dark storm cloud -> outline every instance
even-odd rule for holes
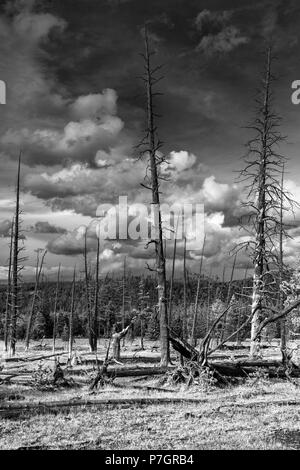
[[[43,233],[47,234],[46,233],[50,234],[51,233],[58,234],[62,234],[67,232],[67,230],[61,227],[55,226],[56,225],[52,225],[47,221],[37,221],[32,229],[34,233],[39,233],[39,234]]]
[[[271,1],[215,0],[153,0],[149,3],[138,0],[70,0],[18,2],[17,8],[1,10],[0,51],[3,62],[0,68],[0,78],[7,81],[10,100],[2,112],[0,154],[15,160],[21,145],[24,151],[22,187],[36,199],[42,208],[45,203],[55,211],[74,212],[94,217],[100,202],[115,202],[119,194],[127,194],[131,199],[145,200],[149,196],[139,188],[145,174],[145,162],[132,162],[133,148],[142,137],[145,126],[145,97],[143,83],[137,78],[143,71],[143,63],[139,53],[143,51],[142,26],[147,23],[152,46],[156,53],[152,60],[154,64],[163,64],[163,78],[157,89],[164,94],[156,99],[157,111],[163,116],[158,122],[159,134],[165,143],[164,152],[169,157],[175,151],[177,167],[171,168],[171,182],[163,192],[163,198],[169,201],[186,199],[204,203],[208,219],[207,260],[219,265],[240,235],[237,230],[238,219],[242,213],[240,188],[230,183],[233,179],[232,171],[240,167],[244,143],[250,138],[248,130],[240,129],[252,119],[254,93],[263,64],[264,41],[272,36],[276,39],[279,58],[277,69],[284,71],[285,77],[276,84],[276,103],[284,116],[284,131],[295,144],[289,147],[294,155],[297,169],[299,111],[290,104],[290,82],[300,77],[299,56],[299,4],[295,1]],[[49,251],[58,254],[76,255],[82,252],[82,241],[76,232],[67,232],[49,243]],[[132,265],[142,267],[143,250],[131,245],[120,248],[107,248],[106,262],[118,267],[121,256],[130,251]],[[0,176],[1,188],[15,183],[15,162],[9,162]],[[95,239],[88,240],[90,252],[95,249]]]

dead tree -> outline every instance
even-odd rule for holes
[[[172,266],[171,276],[169,294],[169,298],[168,319],[168,324],[170,327],[171,323],[172,317],[173,295],[173,290],[174,280],[175,270],[176,256],[177,242],[177,238],[178,226],[179,218],[178,216],[177,220],[175,232],[173,249]]]
[[[243,304],[243,300],[242,299],[246,285],[248,270],[248,269],[246,266],[244,278],[242,286],[241,298],[240,298],[238,310],[237,329],[239,330],[241,319],[241,312]],[[241,346],[241,336],[239,331],[236,335],[236,344],[237,346]]]
[[[20,259],[19,258],[20,252],[21,250],[19,246],[20,236],[20,184],[21,159],[22,153],[21,150],[19,154],[17,175],[16,196],[16,201],[14,222],[13,243],[13,251],[12,274],[11,304],[12,302],[10,321],[10,355],[14,356],[15,354],[17,338],[17,322],[19,307],[19,276],[21,268],[19,264]]]
[[[184,340],[187,340],[188,331],[187,320],[187,280],[186,259],[186,236],[184,236],[184,241],[183,262],[183,306],[182,327],[182,336]]]
[[[40,261],[39,255],[42,250],[37,248],[36,253],[37,251],[36,270],[35,283],[33,295],[28,320],[26,333],[25,344],[25,350],[28,351],[29,347],[31,333],[34,317],[35,310],[36,306],[36,302],[38,298],[39,286],[40,282],[40,278],[43,267],[44,259],[46,255],[47,251],[45,250]]]
[[[68,358],[69,362],[72,358],[73,344],[74,339],[73,336],[73,321],[74,311],[75,293],[76,273],[76,268],[74,267],[73,277],[71,293],[71,303],[69,317],[69,327],[68,348]]]
[[[196,347],[196,340],[195,333],[197,320],[200,291],[201,278],[202,274],[202,270],[204,255],[205,244],[206,238],[206,234],[204,237],[202,248],[201,258],[200,262],[199,273],[198,277],[196,295],[195,300],[194,311],[192,327],[191,336],[191,344]]]
[[[125,327],[125,310],[126,292],[126,255],[124,258],[123,266],[123,270],[122,289],[122,329],[126,328]],[[125,344],[125,337],[124,335],[123,342],[123,347]]]
[[[98,235],[97,240],[97,248],[96,261],[95,280],[94,303],[93,315],[91,329],[91,351],[95,352],[96,350],[97,352],[98,325],[98,321],[99,299],[99,270],[100,248],[100,235]]]
[[[59,264],[57,276],[56,290],[55,295],[54,307],[53,316],[53,352],[55,352],[56,339],[57,327],[57,314],[58,298],[60,282],[60,276],[61,264]]]
[[[280,122],[280,117],[273,111],[273,94],[272,89],[275,78],[272,72],[274,57],[271,47],[268,46],[265,70],[257,98],[257,113],[253,124],[247,127],[254,133],[254,137],[247,143],[248,151],[245,160],[246,166],[241,173],[242,182],[247,182],[248,193],[247,200],[244,205],[248,212],[247,216],[247,222],[241,224],[255,240],[249,240],[245,246],[250,252],[254,267],[252,303],[251,338],[250,356],[259,356],[260,337],[257,333],[260,329],[265,307],[273,304],[276,293],[275,275],[277,267],[277,261],[274,251],[275,241],[277,237],[279,225],[278,220],[281,193],[286,200],[286,195],[281,191],[279,175],[285,158],[276,151],[283,138],[278,129]]]
[[[284,294],[282,288],[284,270],[283,255],[283,244],[284,228],[283,221],[284,203],[282,194],[284,190],[284,164],[282,170],[281,186],[280,209],[280,213],[279,222],[280,226],[279,233],[279,254],[278,258],[279,276],[279,311],[282,311],[284,306]],[[287,352],[286,348],[287,330],[286,332],[287,326],[286,318],[282,318],[280,325],[280,334],[281,342],[280,344],[283,364],[285,365],[287,362]]]
[[[116,331],[116,327],[113,328],[112,337],[112,347],[113,351],[112,356],[115,360],[119,361],[121,356],[120,357],[121,345],[121,339],[125,338],[129,330],[132,325],[133,320],[131,320],[130,324],[119,332]]]
[[[148,244],[153,243],[155,247],[156,261],[155,269],[148,267],[157,274],[158,308],[160,323],[161,366],[167,366],[169,359],[169,348],[168,331],[167,327],[168,323],[166,287],[166,278],[165,257],[163,243],[163,238],[162,219],[161,215],[159,181],[162,177],[160,173],[161,164],[165,161],[160,152],[163,143],[157,138],[157,128],[155,123],[154,98],[157,94],[153,88],[160,78],[156,78],[156,73],[161,67],[152,68],[151,59],[154,53],[150,51],[147,30],[145,26],[145,33],[144,37],[145,45],[145,54],[143,54],[145,65],[145,76],[142,78],[146,86],[147,96],[147,129],[146,136],[139,145],[144,148],[140,154],[149,156],[150,177],[148,185],[142,185],[151,190],[152,196],[152,208],[154,212],[154,219],[155,239],[151,240]]]
[[[90,350],[93,351],[94,349],[93,329],[92,320],[91,297],[90,299],[90,274],[88,269],[87,248],[87,230],[88,230],[87,226],[85,231],[84,238],[84,265],[85,283],[86,305],[88,317],[88,334]]]
[[[231,300],[232,286],[236,264],[237,254],[236,252],[234,259],[232,267],[230,280],[228,286],[226,302],[226,305],[230,305],[229,304]],[[226,329],[227,321],[227,315],[225,315],[223,321],[223,322],[220,339],[222,341],[224,337]]]
[[[122,289],[122,329],[126,328],[125,327],[125,296],[126,278],[126,255],[124,258],[123,266],[123,270]]]
[[[8,350],[9,327],[9,326],[11,307],[11,276],[12,258],[13,242],[14,224],[14,220],[12,220],[12,222],[10,232],[10,246],[9,253],[8,276],[7,282],[6,303],[5,309],[4,332],[4,351],[7,352]]]

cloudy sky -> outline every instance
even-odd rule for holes
[[[143,135],[145,124],[145,101],[143,83],[138,77],[143,73],[143,49],[142,26],[147,23],[152,46],[155,51],[154,64],[163,64],[164,79],[158,84],[162,95],[157,98],[160,137],[164,142],[163,150],[167,159],[170,182],[162,186],[162,200],[169,203],[181,202],[204,203],[206,216],[205,268],[219,274],[225,265],[231,269],[230,248],[244,236],[237,225],[244,188],[236,180],[238,170],[243,166],[244,145],[251,135],[245,127],[253,116],[255,92],[263,65],[264,42],[273,36],[278,58],[275,71],[279,78],[275,86],[276,108],[283,118],[282,133],[288,137],[281,150],[290,159],[287,170],[286,186],[300,203],[300,108],[291,103],[292,82],[300,78],[300,4],[295,0],[253,1],[223,0],[94,0],[0,1],[0,78],[7,84],[7,103],[1,106],[0,131],[0,278],[5,279],[9,239],[8,234],[15,203],[15,180],[19,148],[23,150],[21,184],[22,220],[27,258],[24,275],[28,277],[34,272],[35,249],[47,248],[46,274],[54,278],[58,264],[62,263],[64,275],[69,276],[74,265],[81,266],[84,227],[91,224],[99,204],[107,203],[116,204],[119,196],[127,195],[130,203],[150,203],[150,193],[140,185],[145,175],[146,161],[136,161],[135,147]],[[107,243],[102,243],[101,272],[118,272],[126,254],[129,268],[140,272],[153,253],[144,249],[144,243]],[[293,237],[286,245],[286,256],[291,261],[297,257],[300,235],[297,212]],[[196,271],[201,247],[189,253],[189,268]],[[91,260],[95,258],[96,238],[91,230],[87,239]],[[238,260],[241,275],[247,264],[246,258],[241,254]],[[178,271],[182,268],[182,244],[179,242]],[[170,243],[167,250],[170,257],[173,248]]]

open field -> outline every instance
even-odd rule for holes
[[[18,348],[15,360],[6,362],[1,357],[2,373],[18,371],[25,374],[16,376],[9,381],[3,381],[9,375],[1,375],[2,383],[0,387],[0,449],[34,448],[49,449],[243,449],[300,449],[300,398],[297,378],[293,383],[276,379],[272,380],[266,379],[263,374],[243,379],[236,384],[223,388],[196,383],[189,387],[162,380],[163,376],[116,377],[108,383],[94,392],[89,391],[89,382],[96,373],[95,356],[88,353],[86,342],[82,340],[75,340],[79,363],[68,368],[64,375],[73,381],[71,387],[53,389],[39,386],[30,379],[39,367],[40,361],[24,362],[25,356],[22,343],[18,343]],[[149,368],[159,365],[159,353],[154,342],[146,342],[144,351],[139,351],[139,342],[128,343],[121,360],[123,364],[112,364],[113,369]],[[30,358],[51,355],[51,347],[46,343],[39,348],[36,342],[26,357]],[[234,357],[243,357],[248,350],[243,349],[235,351],[219,351],[215,358],[222,356],[230,361]],[[264,349],[264,357],[273,358],[276,350],[272,347]],[[104,358],[105,342],[101,340],[98,355],[99,360]],[[43,368],[54,367],[53,357],[43,361]],[[58,344],[58,352],[63,352],[63,344]],[[63,355],[59,358],[63,364],[67,357]]]

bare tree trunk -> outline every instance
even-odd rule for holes
[[[265,90],[263,116],[263,124],[259,168],[259,177],[257,209],[257,222],[256,245],[254,263],[253,290],[252,301],[252,308],[251,333],[250,356],[254,357],[259,355],[260,347],[260,339],[257,335],[261,320],[262,296],[262,288],[264,281],[263,277],[265,270],[265,248],[266,244],[265,233],[266,209],[266,169],[268,144],[267,146],[269,111],[270,87],[271,63],[271,49],[268,50],[266,76],[265,81]]]
[[[125,327],[125,289],[126,271],[126,257],[124,257],[123,271],[122,290],[122,329],[126,328]]]
[[[168,321],[168,325],[171,326],[172,314],[173,295],[173,291],[174,277],[175,271],[176,253],[177,243],[177,239],[178,223],[179,219],[178,217],[177,221],[175,233],[174,244],[173,249],[173,253],[172,268],[170,285],[169,298],[169,302]]]
[[[279,239],[279,304],[278,308],[281,313],[283,311],[284,303],[282,287],[283,277],[283,196],[284,174],[284,164],[283,164],[281,184],[280,212],[280,216]],[[281,351],[283,364],[285,365],[287,361],[287,349],[286,338],[287,334],[286,327],[287,323],[286,321],[286,317],[283,317],[280,324],[281,342]]]
[[[20,180],[21,158],[21,150],[19,154],[17,176],[16,196],[15,219],[14,229],[13,246],[13,255],[12,278],[12,304],[10,324],[10,355],[14,357],[16,348],[17,336],[16,337],[17,330],[17,321],[19,305],[18,304],[18,280],[19,268],[18,264],[19,248],[19,230],[20,202]]]
[[[122,330],[124,330],[125,326],[125,300],[126,282],[126,256],[124,257],[123,270],[122,291]],[[125,344],[125,335],[123,338],[123,347]]]
[[[126,328],[122,329],[122,331],[118,333],[114,331],[113,330],[112,337],[112,342],[113,354],[113,358],[119,361],[121,357],[120,358],[120,354],[121,348],[120,347],[121,339],[125,337],[127,334],[132,324],[134,319],[132,319],[130,323]]]
[[[240,346],[241,344],[240,328],[241,322],[241,310],[243,305],[243,301],[241,300],[240,299],[239,305],[238,316],[237,329],[236,340],[236,344]],[[242,289],[242,295],[244,290],[247,278],[248,270],[248,268],[245,269],[245,274]]]
[[[140,323],[141,339],[141,350],[144,350],[144,340],[145,328],[145,324],[143,316],[143,312],[140,317]]]
[[[196,343],[195,332],[197,320],[198,310],[199,299],[200,289],[202,270],[205,244],[206,238],[206,234],[204,237],[201,256],[199,272],[197,284],[197,288],[195,301],[194,312],[192,328],[191,335],[191,344],[196,347]]]
[[[55,352],[56,341],[57,325],[57,312],[58,298],[59,290],[60,276],[61,264],[59,264],[57,276],[57,280],[56,289],[54,306],[53,319],[53,352]]]
[[[34,290],[28,321],[26,334],[25,345],[25,350],[28,351],[29,347],[31,331],[32,327],[34,313],[38,294],[39,284],[40,277],[43,266],[45,256],[47,252],[45,250],[42,256],[41,263],[39,263],[39,257],[40,249],[38,249],[37,252],[36,273],[35,285]]]
[[[85,284],[86,302],[88,317],[88,335],[89,341],[90,351],[93,351],[93,347],[92,318],[91,306],[90,293],[89,272],[88,271],[87,250],[87,229],[86,227],[84,238],[84,258],[85,280]]]
[[[150,55],[147,31],[145,27],[145,54],[147,98],[148,131],[151,179],[152,203],[156,214],[155,226],[157,233],[155,242],[156,260],[156,268],[158,283],[157,289],[158,291],[158,307],[160,322],[160,337],[161,359],[161,366],[167,367],[169,360],[168,318],[167,311],[166,286],[166,281],[165,260],[163,246],[163,238],[159,191],[158,168],[159,164],[157,160],[156,153],[158,149],[156,141],[156,130],[154,122],[153,97],[153,86],[155,82],[150,62]]]
[[[182,336],[184,340],[187,340],[187,330],[188,332],[187,323],[187,283],[186,262],[186,238],[184,235],[184,243],[183,264],[183,308],[182,329]]]
[[[100,247],[100,234],[97,239],[97,245],[96,266],[95,283],[94,304],[94,312],[92,330],[92,351],[97,351],[98,326],[98,312],[99,290],[99,269]]]
[[[12,220],[10,239],[9,263],[8,270],[8,279],[7,284],[6,303],[5,313],[4,332],[4,351],[7,352],[8,350],[9,328],[9,324],[11,308],[11,278],[12,256],[13,244],[14,224],[14,220]]]
[[[69,328],[68,349],[68,359],[70,360],[72,359],[73,343],[74,339],[73,338],[73,324],[74,308],[75,290],[76,272],[76,268],[74,268],[73,278],[71,296],[71,305],[69,317]]]
[[[234,260],[233,262],[230,280],[228,287],[226,303],[226,306],[228,306],[230,302],[231,299],[232,285],[233,280],[234,276],[235,268],[236,264],[237,254],[235,254]],[[223,319],[223,324],[221,334],[220,341],[222,341],[224,337],[227,323],[227,317],[228,315],[226,314]]]

